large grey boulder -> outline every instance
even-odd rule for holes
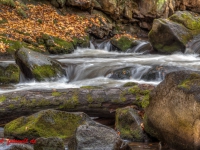
[[[86,125],[82,125],[77,128],[75,136],[70,141],[68,146],[69,148],[69,150],[126,150],[127,146],[120,138],[120,137],[115,130],[109,127],[104,126],[100,124],[98,124],[90,126]]]
[[[188,71],[182,71],[174,72],[167,74],[165,80],[159,84],[155,90],[151,93],[150,97],[149,104],[145,111],[145,130],[151,135],[157,138],[163,142],[163,143],[167,143],[170,147],[174,148],[177,150],[196,150],[200,149],[200,132],[199,128],[200,124],[200,94],[199,96],[200,88],[200,72],[195,72],[186,70]]]

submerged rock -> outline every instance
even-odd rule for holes
[[[199,139],[200,132],[199,128],[200,124],[200,98],[199,94],[200,88],[200,72],[189,71],[187,70],[185,71],[180,71],[174,72],[167,74],[165,80],[158,85],[154,91],[152,91],[150,98],[150,102],[148,106],[145,111],[145,130],[151,135],[157,138],[171,147],[180,150],[185,150],[200,149],[200,137]]]
[[[19,67],[15,64],[4,63],[0,63],[0,85],[3,84],[18,83],[19,83],[19,82],[20,77],[19,79],[20,72]]]
[[[27,79],[32,80],[30,79],[35,79],[36,81],[53,80],[57,79],[58,78],[64,77],[65,75],[66,74],[64,69],[62,68],[60,63],[59,62],[40,53],[32,51],[32,50],[25,48],[21,48],[16,52],[15,57],[16,62],[20,68],[21,71]]]
[[[139,115],[139,111],[134,109],[131,107],[126,107],[124,108],[120,108],[116,110],[116,114],[115,127],[120,133],[120,137],[124,139],[127,139],[133,141],[145,141],[147,138],[147,134],[146,136],[143,130],[141,124],[142,126],[143,121],[141,117]]]
[[[142,75],[141,79],[149,81],[160,81],[164,80],[165,76],[169,73],[175,71],[185,70],[186,69],[182,67],[166,66],[151,66],[153,67],[149,69],[146,73]]]
[[[88,124],[95,124],[95,122],[89,118],[89,116],[84,113],[80,112],[74,113],[67,112],[54,110],[45,110],[34,114],[27,117],[23,116],[12,121],[5,125],[4,130],[4,136],[8,138],[13,138],[22,139],[26,138],[31,139],[35,139],[41,137],[52,137],[69,138],[74,135],[76,129],[79,125]]]
[[[90,126],[86,125],[82,125],[77,128],[75,136],[71,139],[68,146],[69,148],[69,150],[80,150],[80,149],[84,150],[88,149],[86,150],[127,150],[127,146],[125,142],[122,141],[116,131],[111,128],[104,126],[100,124],[98,124],[94,126],[92,125]]]
[[[38,138],[37,137],[36,142],[34,145],[34,150],[65,150],[65,148],[63,140],[59,138],[54,137],[46,138],[40,137],[42,138]]]

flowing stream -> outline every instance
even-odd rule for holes
[[[152,54],[132,53],[128,53],[110,52],[105,49],[77,49],[73,54],[58,55],[50,56],[55,59],[61,62],[66,70],[67,76],[66,78],[62,78],[55,82],[34,82],[36,81],[23,82],[25,81],[21,75],[21,82],[18,84],[10,86],[0,86],[0,93],[11,92],[23,90],[36,89],[56,89],[73,88],[77,88],[83,86],[93,86],[114,87],[118,87],[128,82],[133,82],[149,84],[158,85],[164,78],[163,73],[179,70],[187,70],[185,69],[194,70],[200,70],[200,59],[197,54],[180,54],[164,55]],[[125,78],[121,78],[117,79],[110,78],[116,70],[125,69],[129,71],[129,76]],[[15,63],[13,59],[8,61],[0,61],[0,63]],[[148,77],[149,71],[151,76],[153,71],[155,77],[152,79]]]
[[[66,70],[67,77],[54,82],[38,82],[32,81],[26,82],[22,75],[21,75],[19,84],[8,86],[0,86],[0,94],[8,92],[12,92],[16,91],[34,89],[57,89],[74,88],[78,88],[84,86],[91,86],[114,87],[119,87],[128,82],[133,82],[156,85],[160,83],[164,78],[165,74],[172,71],[181,70],[200,70],[200,57],[196,54],[184,54],[178,53],[170,55],[149,54],[137,53],[130,53],[110,52],[111,46],[109,42],[105,42],[95,45],[91,44],[90,48],[84,49],[78,48],[75,52],[71,54],[50,56],[63,64],[63,66]],[[142,145],[144,149],[158,149],[158,144],[154,145],[134,144],[133,142],[132,147],[136,149],[141,149]],[[128,76],[121,78],[116,79],[111,77],[118,71],[120,75],[120,69],[124,76],[124,70],[128,72]],[[15,60],[3,60],[5,61],[0,61],[0,63],[15,63]],[[141,43],[141,45],[136,47],[136,51],[143,47],[144,47],[145,43]],[[4,150],[5,145],[0,146],[0,150]]]

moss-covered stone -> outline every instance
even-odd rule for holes
[[[61,93],[59,92],[54,91],[53,93],[52,91],[52,96],[61,96]]]
[[[6,100],[6,96],[2,95],[0,97],[0,102],[4,102]]]
[[[15,83],[19,83],[19,78],[20,72],[19,67],[15,64],[6,64],[2,63],[1,65],[0,63],[0,84],[6,84]]]
[[[120,133],[121,138],[126,139],[128,139],[132,141],[143,141],[144,137],[143,131],[140,125],[142,123],[142,119],[138,116],[137,111],[130,107],[125,107],[127,108],[120,108],[116,110],[116,114],[115,127]]]
[[[137,85],[137,83],[133,82],[128,82],[124,84],[123,87],[129,87]]]
[[[86,89],[101,89],[103,87],[95,86],[83,86],[79,88]]]
[[[144,90],[138,87],[138,85],[136,85],[128,89],[128,93],[131,94],[133,94],[136,98],[136,102],[133,103],[135,104],[142,108],[146,108],[148,106],[149,102],[149,98],[150,90]]]
[[[169,18],[169,19],[175,22],[179,23],[183,25],[187,28],[191,30],[200,30],[200,16],[194,13],[186,11],[178,11],[173,15]]]
[[[45,65],[43,66],[36,66],[34,67],[32,72],[35,78],[39,81],[41,81],[46,78],[52,78],[56,76],[56,72],[54,68],[53,69],[51,65]]]
[[[48,34],[44,34],[40,37],[37,37],[37,41],[41,44],[45,44],[46,49],[47,49],[50,54],[66,54],[70,53],[74,51],[74,47],[73,42],[69,42],[59,38],[47,35]]]
[[[191,73],[189,77],[186,79],[182,81],[178,84],[178,88],[181,88],[187,90],[191,90],[192,86],[196,85],[194,86],[200,86],[200,75],[196,73]]]
[[[22,72],[26,78],[30,79],[34,79],[38,81],[50,80],[54,80],[58,78],[66,76],[65,75],[65,70],[64,70],[59,62],[39,53],[32,51],[29,49],[25,48],[21,48],[15,55],[16,62],[19,66]]]
[[[71,97],[68,98],[64,103],[65,104],[60,105],[60,107],[59,108],[63,110],[68,109],[70,109],[71,107],[71,109],[76,107],[79,103],[78,91],[74,91],[74,92]]]
[[[118,48],[120,51],[126,51],[127,50],[133,46],[133,39],[128,38],[130,37],[124,36],[119,37],[121,38],[115,38],[115,37],[111,39],[111,44]]]
[[[27,117],[24,117],[24,116],[14,120],[4,126],[4,133],[5,137],[14,137],[19,139],[23,139],[26,138],[31,139],[41,137],[52,137],[69,138],[74,135],[74,133],[76,129],[79,125],[84,124],[88,121],[92,121],[91,120],[86,114],[82,113],[70,113],[62,111],[50,110],[45,110],[32,115]]]
[[[88,34],[87,36],[79,38],[75,37],[73,39],[73,44],[75,48],[77,47],[88,48],[90,44],[90,39]]]

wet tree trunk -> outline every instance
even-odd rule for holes
[[[115,109],[118,108],[132,105],[135,100],[136,102],[136,95],[128,93],[128,88],[120,88],[98,89],[85,89],[81,88],[79,89],[73,89],[51,90],[36,90],[22,91],[10,93],[7,93],[0,95],[0,126],[2,126],[6,123],[21,116],[26,116],[42,110],[49,109],[54,109],[66,111],[71,111],[75,112],[79,111],[87,113],[90,116],[95,117],[114,118],[115,113]]]

